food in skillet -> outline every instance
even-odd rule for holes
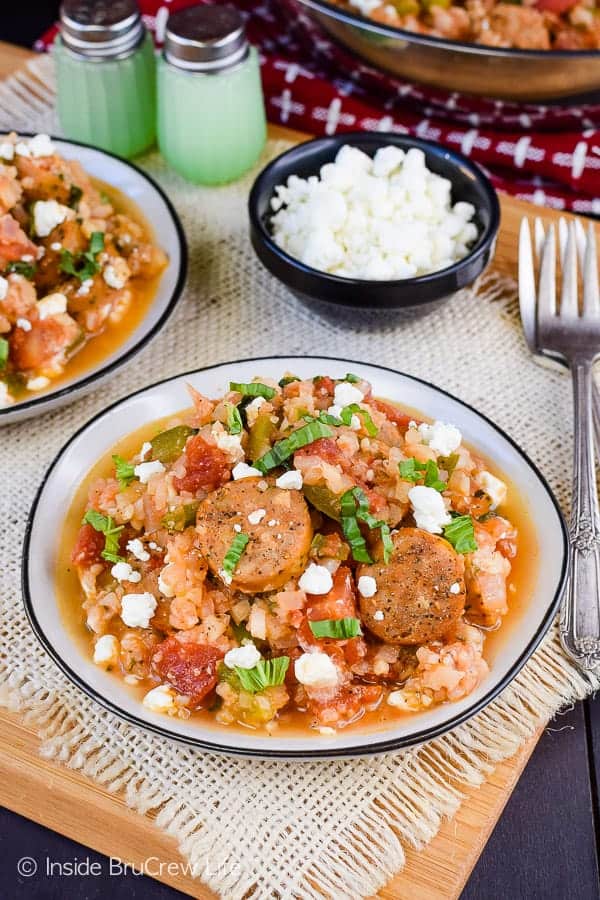
[[[458,3],[451,0],[331,0],[337,5],[361,14],[377,22],[421,34],[496,47],[541,50],[600,50],[600,11],[595,0],[524,0],[520,2],[497,2],[493,0],[464,0]]]
[[[95,662],[143,688],[147,708],[184,718],[202,711],[222,724],[274,728],[299,717],[304,725],[327,731],[348,725],[378,707],[392,717],[467,697],[489,672],[483,653],[485,630],[498,627],[507,611],[507,582],[517,547],[517,529],[501,514],[508,488],[463,442],[458,428],[443,422],[418,422],[394,404],[375,398],[369,383],[349,373],[342,381],[319,375],[307,381],[288,374],[278,383],[265,379],[230,384],[227,395],[214,401],[191,389],[195,408],[162,424],[131,456],[114,455],[105,476],[91,482],[83,520],[71,555],[82,589],[81,601]]]
[[[96,187],[78,161],[61,158],[46,134],[24,140],[13,134],[0,138],[0,407],[7,406],[47,387],[65,372],[70,360],[88,343],[108,329],[117,329],[139,298],[140,289],[162,272],[167,262],[164,252],[152,243],[143,227],[129,216],[116,211],[109,199]]]

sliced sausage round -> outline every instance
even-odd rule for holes
[[[199,506],[197,517],[197,530],[200,537],[200,548],[213,574],[222,573],[224,559],[236,535],[243,532],[249,539],[233,573],[232,587],[246,593],[258,593],[278,589],[305,569],[313,534],[309,510],[301,491],[280,489],[267,480],[256,477],[229,482],[208,496]]]
[[[394,548],[389,563],[379,562],[369,565],[361,565],[357,571],[357,578],[366,575],[374,578],[377,585],[376,593],[368,598],[359,595],[361,612],[365,626],[374,634],[385,642],[400,645],[415,645],[446,638],[452,633],[464,609],[465,601],[465,588],[463,578],[464,562],[447,541],[426,531],[416,528],[401,528],[393,537]]]

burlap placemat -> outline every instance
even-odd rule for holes
[[[422,846],[435,835],[442,817],[452,815],[461,801],[460,784],[478,783],[559,708],[600,686],[600,679],[585,679],[565,658],[554,630],[513,684],[483,712],[448,735],[418,749],[357,761],[290,763],[229,759],[176,745],[132,727],[96,705],[66,680],[40,648],[26,621],[20,593],[20,558],[24,525],[35,490],[49,462],[69,435],[102,407],[152,381],[201,365],[273,353],[340,355],[399,368],[443,386],[489,415],[521,444],[546,475],[562,503],[567,503],[571,461],[571,417],[569,379],[536,367],[526,351],[519,324],[514,290],[493,277],[427,318],[401,323],[367,318],[358,323],[320,319],[294,300],[257,262],[248,242],[245,203],[252,177],[221,189],[193,189],[168,170],[157,153],[143,158],[142,165],[163,185],[179,212],[190,242],[191,262],[188,285],[175,316],[161,336],[109,384],[60,411],[0,431],[0,502],[3,526],[0,537],[0,702],[25,711],[40,729],[44,754],[82,771],[112,790],[123,789],[131,806],[140,811],[159,810],[158,824],[177,838],[196,875],[229,900],[249,894],[254,898],[359,898],[376,892],[404,865],[403,845]],[[0,86],[0,129],[55,131],[52,62],[44,57],[29,66],[37,77],[33,94],[30,74],[21,74]]]

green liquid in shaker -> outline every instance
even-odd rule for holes
[[[257,51],[251,47],[248,57],[240,64],[213,74],[185,71],[169,64],[161,57],[158,62],[158,139],[160,150],[169,164],[186,179],[194,183],[213,185],[229,182],[239,177],[255,163],[266,142],[266,124]]]
[[[58,113],[61,127],[66,137],[88,143],[126,158],[132,157],[146,150],[154,143],[156,126],[156,61],[152,39],[148,34],[142,44],[130,55],[123,59],[91,60],[75,55],[64,47],[60,38],[56,40],[53,51],[56,62],[58,97]]]

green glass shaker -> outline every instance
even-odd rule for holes
[[[171,167],[189,181],[209,185],[225,183],[237,179],[255,163],[266,141],[266,123],[257,51],[247,43],[242,16],[236,9],[226,6],[207,5],[190,7],[172,14],[167,21],[163,54],[158,63],[158,141],[161,152]]]
[[[53,48],[57,77],[59,122],[66,137],[89,143],[124,157],[133,157],[154,144],[156,129],[156,60],[152,40],[145,29],[135,0],[63,0],[60,11],[61,30]]]

